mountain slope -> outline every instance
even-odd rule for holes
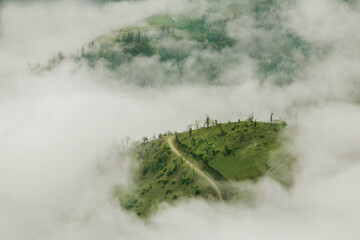
[[[273,167],[277,165],[279,161],[287,158],[288,156],[285,150],[281,149],[282,143],[281,132],[285,126],[284,124],[249,121],[243,121],[245,122],[218,124],[194,131],[191,134],[186,132],[177,135],[177,143],[182,150],[192,156],[194,160],[201,163],[206,168],[216,173],[225,179],[239,181],[247,179],[256,179],[264,174],[269,170],[274,171]]]
[[[170,147],[173,153],[182,159],[182,161],[186,163],[190,169],[193,169],[199,177],[200,177],[207,181],[208,183],[213,189],[216,193],[218,198],[218,200],[222,201],[223,199],[222,194],[219,188],[213,179],[204,171],[195,165],[180,153],[174,145],[173,142],[175,138],[176,137],[172,136],[167,139],[168,144]]]
[[[288,155],[282,144],[282,131],[286,125],[277,123],[256,122],[249,120],[248,121],[219,124],[214,125],[169,136],[160,134],[158,138],[150,141],[146,138],[136,144],[131,151],[131,155],[135,163],[134,174],[134,185],[128,189],[117,189],[115,194],[124,208],[134,212],[138,215],[146,218],[156,211],[161,203],[165,202],[172,204],[180,200],[198,197],[215,200],[219,199],[219,195],[211,182],[199,173],[195,168],[197,168],[211,178],[216,180],[216,186],[218,186],[225,201],[231,200],[235,189],[229,188],[228,182],[254,181],[267,174],[287,186],[291,185],[291,166],[294,159]],[[175,154],[169,145],[169,138],[175,138],[174,147],[182,153]],[[187,163],[188,159],[192,164]]]
[[[76,52],[69,55],[60,53],[47,63],[33,67],[37,71],[50,70],[57,66],[65,59],[71,60],[95,69],[99,67],[109,70],[108,75],[120,82],[143,87],[148,86],[160,86],[184,83],[213,85],[222,84],[238,84],[242,75],[233,78],[228,72],[248,67],[245,63],[253,61],[255,78],[261,81],[271,81],[278,85],[290,84],[294,79],[303,76],[303,70],[310,62],[310,52],[314,53],[312,59],[320,58],[326,54],[327,50],[318,46],[312,45],[300,37],[286,26],[280,7],[283,0],[270,1],[258,0],[254,1],[216,0],[207,0],[207,7],[179,14],[161,14],[150,17],[136,24],[113,31],[85,44]],[[191,4],[200,4],[197,0]]]

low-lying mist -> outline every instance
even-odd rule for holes
[[[360,35],[357,30],[360,22],[360,12],[358,1],[322,0],[273,1],[281,8],[272,7],[264,14],[254,14],[249,10],[241,12],[242,8],[251,9],[251,4],[266,5],[265,1],[227,0],[219,7],[217,1],[156,0],[112,2],[97,5],[91,1],[55,1],[4,1],[0,8],[0,237],[7,240],[42,239],[219,239],[359,239],[360,197],[358,186],[360,179],[360,116],[359,95]],[[127,186],[130,182],[129,170],[130,160],[119,157],[119,145],[127,135],[136,140],[166,131],[184,131],[187,124],[200,120],[207,114],[222,122],[246,118],[253,113],[258,121],[267,121],[271,112],[295,127],[287,133],[292,139],[287,145],[296,159],[294,187],[286,189],[274,181],[265,177],[256,183],[243,183],[255,197],[252,203],[238,202],[229,204],[209,202],[199,199],[183,202],[175,206],[165,206],[146,223],[122,209],[112,194],[115,185]],[[222,69],[219,79],[227,79],[213,84],[186,82],[143,87],[115,80],[103,66],[93,68],[67,60],[52,70],[39,73],[31,72],[29,65],[46,61],[61,51],[68,53],[76,52],[84,44],[112,30],[134,24],[150,16],[160,13],[181,14],[185,12],[199,12],[234,5],[241,13],[226,24],[227,34],[238,41],[234,47],[218,52],[204,50],[198,54],[210,54],[208,59],[219,59]],[[126,67],[131,76],[157,78],[163,67],[158,59],[139,57]],[[301,42],[298,49],[282,38],[282,28]],[[273,57],[278,57],[280,51],[282,60],[269,72],[264,72]],[[254,46],[258,46],[269,56],[258,55]],[[205,70],[192,69],[194,78]],[[224,13],[214,11],[212,16],[217,17]],[[161,81],[176,81],[178,76]],[[142,67],[151,60],[150,67]]]

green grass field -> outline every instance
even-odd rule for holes
[[[281,133],[284,128],[283,124],[274,123],[242,121],[244,122],[220,124],[192,131],[191,137],[187,131],[177,135],[177,142],[180,148],[191,155],[195,161],[200,161],[221,174],[225,179],[238,181],[248,179],[255,179],[261,176],[275,165],[275,158],[280,160],[286,158],[287,154],[285,151],[280,151],[281,145]]]

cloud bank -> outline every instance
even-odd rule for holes
[[[233,50],[240,61],[221,72],[221,78],[229,81],[214,85],[184,83],[173,86],[142,88],[107,79],[106,70],[81,67],[68,61],[52,71],[36,75],[28,70],[27,63],[47,60],[59,51],[72,52],[84,43],[111,30],[135,23],[155,13],[187,11],[197,4],[179,0],[174,2],[151,0],[150,1],[109,3],[100,6],[85,2],[69,1],[37,1],[30,4],[5,2],[1,9],[0,71],[0,236],[4,239],[47,239],[225,239],[359,239],[360,197],[357,184],[360,179],[360,151],[357,145],[360,141],[359,56],[360,35],[357,30],[360,14],[357,2],[335,1],[275,1],[282,8],[274,9],[276,24],[302,39],[310,47],[307,58],[301,49],[284,54],[297,67],[293,72],[290,64],[267,75],[259,75],[259,65],[265,58],[253,56],[251,51],[242,51],[258,38],[265,52],[274,57],[287,46],[287,39],[283,45],[278,31],[261,25],[265,20],[250,12],[242,15],[229,22],[227,28],[230,34],[240,42]],[[289,131],[292,141],[287,145],[298,160],[295,170],[295,183],[292,189],[284,189],[277,183],[267,178],[247,186],[256,198],[251,204],[240,202],[228,204],[194,200],[174,206],[165,206],[146,224],[122,209],[111,195],[114,184],[128,185],[129,181],[129,159],[120,158],[118,151],[119,142],[126,136],[136,139],[168,130],[183,130],[187,124],[208,114],[222,121],[242,119],[253,113],[260,120],[266,120],[271,112],[297,126],[293,133]],[[290,72],[293,80],[281,86],[276,82],[284,72]],[[237,3],[249,9],[248,1],[226,1],[227,5]],[[201,5],[208,8],[217,4],[210,1]],[[224,51],[220,59],[232,59]]]

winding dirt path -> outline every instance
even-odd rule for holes
[[[169,146],[173,153],[174,153],[178,156],[192,169],[200,176],[204,179],[209,183],[216,193],[220,201],[223,201],[223,198],[220,190],[212,178],[210,177],[204,172],[192,163],[181,154],[176,148],[173,143],[175,136],[170,136],[167,140],[167,142]]]

